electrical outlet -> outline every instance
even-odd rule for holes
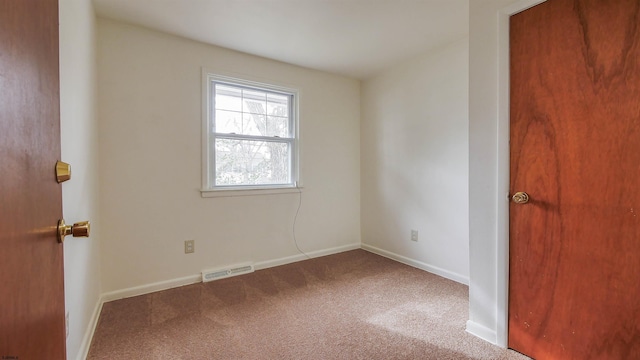
[[[185,254],[192,253],[196,252],[195,251],[195,240],[186,240],[184,243],[184,250]]]
[[[413,241],[417,242],[418,240],[418,230],[411,230],[411,241]]]
[[[69,312],[67,312],[65,316],[65,324],[66,336],[68,339],[69,333]]]

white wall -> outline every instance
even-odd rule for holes
[[[69,223],[85,220],[91,220],[91,231],[90,238],[66,238],[64,245],[65,289],[66,308],[69,315],[69,336],[67,340],[67,355],[69,359],[82,358],[88,344],[86,337],[91,331],[100,295],[100,236],[98,186],[98,146],[96,104],[96,65],[95,17],[91,0],[61,0],[59,4],[60,40],[60,62],[61,160],[71,164],[73,178],[62,184],[63,196],[63,209],[65,220]]]
[[[508,216],[508,202],[507,198],[509,177],[508,126],[508,15],[534,5],[542,0],[470,0],[470,30],[469,49],[470,55],[469,98],[469,200],[470,254],[470,319],[467,325],[468,331],[486,340],[501,346],[507,346]]]
[[[264,262],[298,255],[291,232],[299,198],[297,193],[263,196],[202,198],[199,192],[201,181],[201,67],[272,81],[300,89],[301,168],[304,184],[302,203],[295,230],[299,246],[305,253],[341,247],[358,247],[360,243],[360,168],[359,161],[360,83],[356,80],[293,66],[224,49],[113,21],[98,19],[99,114],[101,178],[101,214],[103,223],[111,225],[102,230],[102,283],[104,292],[113,292],[172,279],[191,278],[202,270],[247,261]],[[184,255],[183,240],[195,239],[195,254]]]
[[[464,39],[397,65],[372,79],[365,81],[362,86],[361,161],[362,220],[361,227],[364,248],[373,247],[375,251],[463,283],[468,283],[468,248],[469,244],[468,213],[468,40]],[[410,241],[411,228],[419,231],[419,242]]]

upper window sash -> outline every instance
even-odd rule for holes
[[[272,90],[268,88],[251,87],[240,84],[213,79],[210,79],[209,86],[211,104],[210,109],[211,131],[216,134],[233,134],[258,137],[295,138],[294,94]]]

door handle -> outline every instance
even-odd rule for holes
[[[71,235],[74,237],[89,237],[90,231],[90,222],[88,221],[77,222],[72,225],[66,225],[64,219],[60,219],[58,222],[57,231],[57,238],[59,243],[63,243],[66,235]]]
[[[517,192],[513,195],[512,199],[514,203],[519,204],[526,204],[529,200],[529,195],[525,192]]]

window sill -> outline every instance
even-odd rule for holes
[[[262,195],[273,195],[277,194],[298,193],[302,191],[302,187],[288,187],[284,188],[252,189],[225,189],[221,190],[203,189],[200,190],[202,198],[221,197],[253,196]]]

